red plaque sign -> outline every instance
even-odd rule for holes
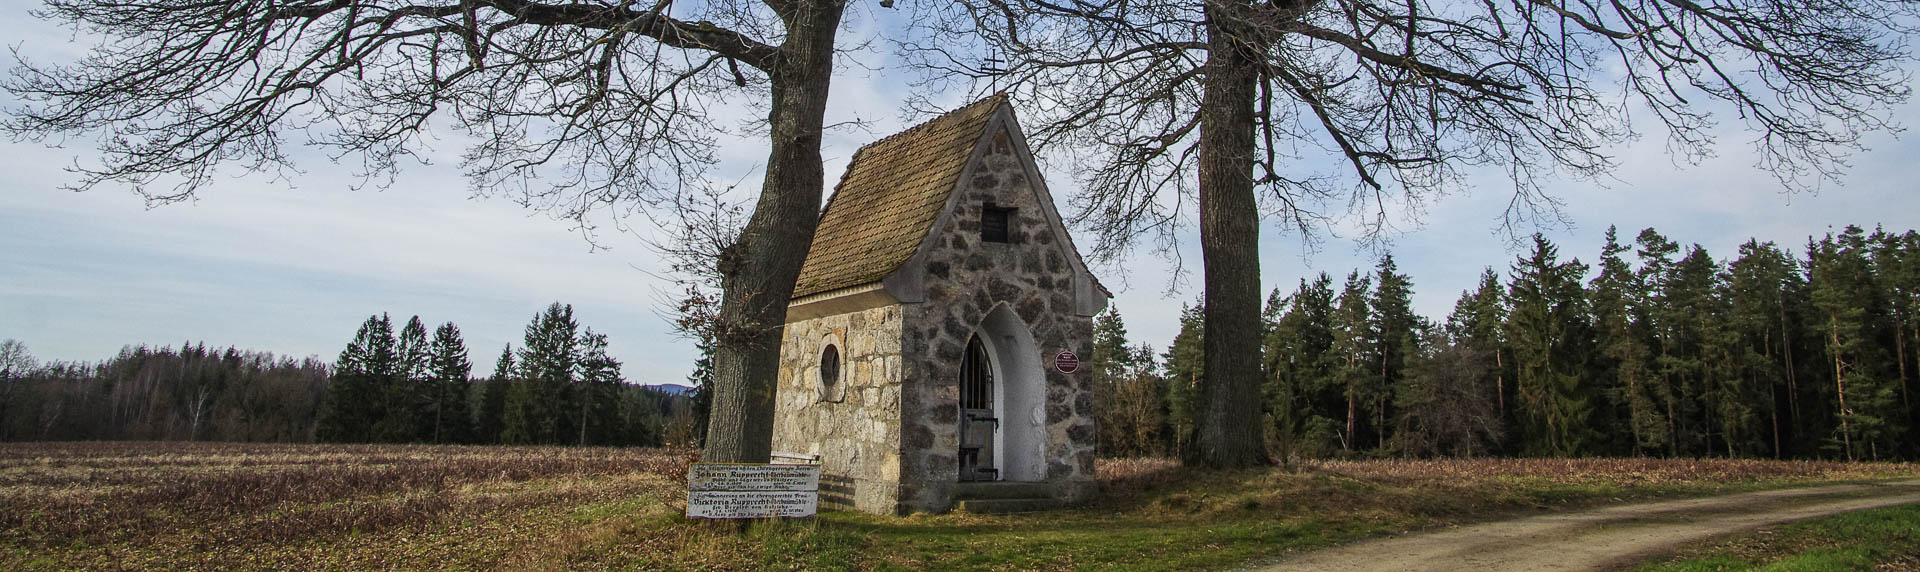
[[[1062,373],[1075,373],[1080,365],[1078,355],[1069,350],[1064,350],[1055,355],[1055,368]]]

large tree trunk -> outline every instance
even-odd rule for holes
[[[788,34],[775,70],[769,71],[772,87],[769,121],[771,148],[761,194],[747,225],[719,262],[724,296],[716,320],[713,401],[703,459],[708,462],[764,463],[770,460],[777,368],[786,308],[813,237],[822,198],[824,176],[820,148],[834,52],[834,38],[845,6],[843,0],[799,0],[784,17]]]
[[[1253,192],[1254,110],[1258,51],[1233,32],[1246,6],[1234,0],[1207,3],[1209,53],[1200,115],[1201,123],[1199,173],[1200,225],[1205,281],[1205,376],[1195,444],[1186,457],[1187,463],[1219,468],[1251,466],[1267,462],[1260,420],[1261,297],[1258,254],[1259,226],[1257,206]]]

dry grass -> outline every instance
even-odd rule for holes
[[[416,532],[447,525],[632,498],[669,498],[682,493],[690,453],[654,450],[416,446],[141,443],[33,443],[0,445],[0,545],[23,557],[76,552],[116,552],[175,547],[191,555],[395,531]]]
[[[899,517],[835,514],[813,521],[763,523],[746,529],[683,519],[685,471],[695,455],[687,451],[508,447],[273,445],[156,443],[0,443],[0,569],[514,568],[773,569],[847,568],[1071,569],[1120,564],[1169,569],[1219,565],[1376,534],[1478,520],[1549,507],[1837,481],[1915,477],[1920,467],[1899,464],[1627,459],[1319,462],[1272,470],[1194,471],[1166,459],[1102,460],[1097,467],[1104,498],[1087,508],[1037,515],[989,516],[960,514]]]
[[[1106,510],[1146,512],[1169,517],[1257,512],[1269,517],[1378,513],[1455,522],[1481,520],[1518,511],[1668,497],[1726,493],[1827,482],[1879,480],[1920,476],[1920,465],[1908,463],[1857,463],[1771,460],[1594,458],[1590,459],[1507,459],[1308,461],[1287,469],[1210,472],[1188,470],[1169,459],[1123,459],[1102,461],[1098,466]]]

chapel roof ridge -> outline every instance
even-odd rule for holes
[[[920,131],[944,120],[967,114],[990,102],[993,104],[986,106],[989,111],[1007,102],[1007,95],[1003,90],[989,95],[983,98],[940,114],[887,136],[862,146],[860,150],[878,146],[893,140],[916,135]]]

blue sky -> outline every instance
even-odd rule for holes
[[[434,164],[409,166],[388,190],[351,190],[351,171],[308,152],[286,181],[240,173],[202,192],[195,201],[149,209],[130,191],[106,188],[78,194],[58,188],[74,178],[61,167],[92,159],[85,140],[54,149],[38,143],[0,141],[0,332],[0,338],[22,339],[41,360],[99,360],[130,344],[172,345],[185,340],[333,359],[367,314],[419,315],[430,324],[455,321],[465,333],[478,374],[488,373],[503,343],[517,342],[527,321],[553,300],[573,304],[581,324],[606,334],[630,382],[671,383],[684,379],[695,356],[691,343],[675,337],[662,313],[674,288],[658,278],[665,266],[648,245],[651,228],[604,232],[597,252],[568,225],[502,200],[472,199],[455,165],[463,145],[449,136],[426,155]],[[1726,120],[1716,156],[1696,165],[1675,165],[1658,130],[1611,152],[1621,165],[1607,185],[1561,180],[1548,188],[1564,202],[1568,226],[1543,229],[1568,258],[1595,259],[1605,227],[1616,223],[1626,238],[1651,225],[1681,244],[1698,243],[1723,260],[1750,236],[1798,249],[1807,238],[1850,224],[1920,229],[1920,195],[1910,191],[1920,179],[1920,144],[1877,133],[1841,181],[1816,193],[1786,194],[1769,175],[1754,168],[1746,134],[1736,120]],[[1510,185],[1496,177],[1474,175],[1475,190],[1433,200],[1418,212],[1400,211],[1388,247],[1414,283],[1416,311],[1438,320],[1487,265],[1503,271],[1516,255],[1511,237],[1497,231]],[[1175,334],[1180,306],[1200,293],[1198,248],[1188,239],[1183,250],[1188,277],[1169,283],[1170,264],[1143,252],[1115,267],[1094,269],[1112,287],[1133,338],[1163,349]],[[906,84],[883,50],[855,55],[871,70],[850,67],[835,79],[829,124],[856,118],[871,122],[870,130],[830,133],[824,149],[830,186],[856,147],[907,125],[898,111]],[[1262,244],[1263,288],[1290,291],[1301,277],[1324,271],[1341,278],[1354,267],[1371,268],[1379,251],[1335,235],[1309,251],[1292,235],[1270,228]],[[0,8],[0,34],[36,60],[70,58],[92,42],[35,21],[26,14],[31,4],[15,1]],[[746,181],[737,198],[749,198],[765,153],[764,142],[746,138],[726,141],[716,179]],[[1067,176],[1053,175],[1047,183],[1062,203],[1080,187]],[[856,9],[851,37],[874,37],[872,13]],[[1910,124],[1920,107],[1908,104],[1894,118]]]

